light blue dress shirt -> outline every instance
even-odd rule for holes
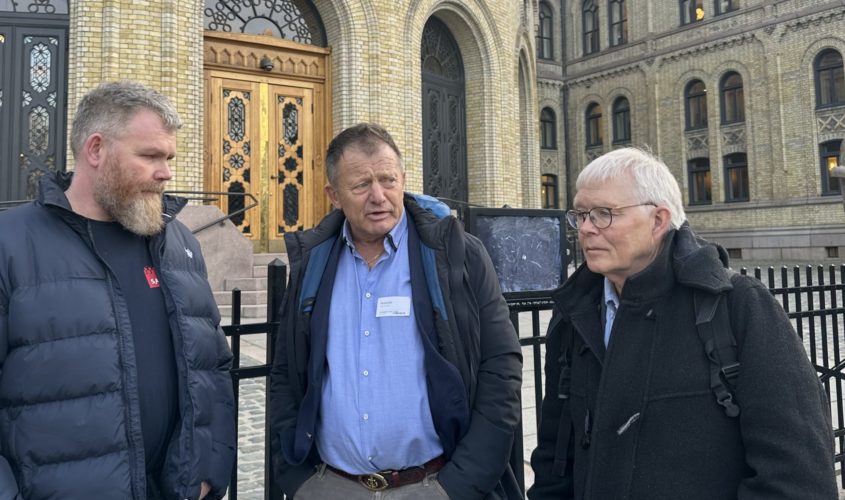
[[[619,305],[619,298],[612,283],[606,278],[604,280],[604,302],[606,306],[604,336],[604,343],[606,347],[608,346],[613,324]]]
[[[317,444],[321,458],[330,465],[352,474],[368,473],[389,469],[397,470],[420,465],[442,454],[443,450],[434,428],[429,404],[424,365],[424,351],[413,308],[408,249],[408,223],[404,211],[399,222],[384,240],[384,253],[371,270],[353,245],[347,222],[342,230],[347,247],[341,251],[331,301],[328,329],[327,362],[321,397],[321,409],[318,421]]]

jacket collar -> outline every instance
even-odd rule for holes
[[[55,207],[62,210],[62,213],[66,216],[82,220],[85,218],[73,212],[65,193],[70,186],[73,174],[72,172],[56,172],[55,174],[42,176],[39,186],[38,202],[45,206]],[[162,201],[162,216],[165,224],[170,223],[187,203],[187,199],[165,194]]]

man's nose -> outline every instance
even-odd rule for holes
[[[172,177],[172,171],[169,164],[169,161],[166,160],[162,162],[160,167],[155,170],[154,177],[155,179],[161,181],[169,181]]]

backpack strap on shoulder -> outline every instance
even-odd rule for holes
[[[737,359],[737,343],[731,327],[724,293],[712,293],[694,288],[694,302],[697,332],[703,344],[707,357],[711,363],[710,386],[718,402],[724,409],[728,417],[738,417],[740,409],[734,397],[733,391],[734,385],[739,373],[740,364]]]

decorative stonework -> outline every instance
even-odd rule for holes
[[[721,143],[723,153],[730,153],[744,151],[747,149],[746,142],[746,132],[745,123],[722,126],[720,130]]]
[[[594,160],[600,156],[604,153],[602,146],[596,146],[598,147],[593,147],[585,149],[585,154],[588,163]]]
[[[845,132],[845,108],[840,107],[835,109],[820,111],[816,111],[816,117],[817,131],[820,137],[826,134],[840,134]]]
[[[702,131],[688,132],[685,135],[686,143],[687,159],[705,157],[709,157],[709,141],[708,132],[706,129]]]
[[[784,29],[781,33],[781,38],[789,33],[804,30],[811,27],[818,28],[824,24],[837,23],[841,23],[845,17],[845,9],[839,9],[821,13],[817,15],[810,15],[784,24]]]
[[[691,58],[698,58],[711,53],[724,51],[738,47],[755,41],[756,37],[754,33],[744,33],[734,37],[725,38],[711,43],[703,43],[684,50],[680,50],[676,52],[666,56],[661,59],[661,63],[674,62]]]
[[[643,70],[639,64],[631,64],[633,65],[622,66],[603,71],[596,73],[592,73],[588,76],[573,79],[566,82],[566,86],[569,88],[576,88],[582,86],[589,88],[593,84],[599,81],[611,80]]]

